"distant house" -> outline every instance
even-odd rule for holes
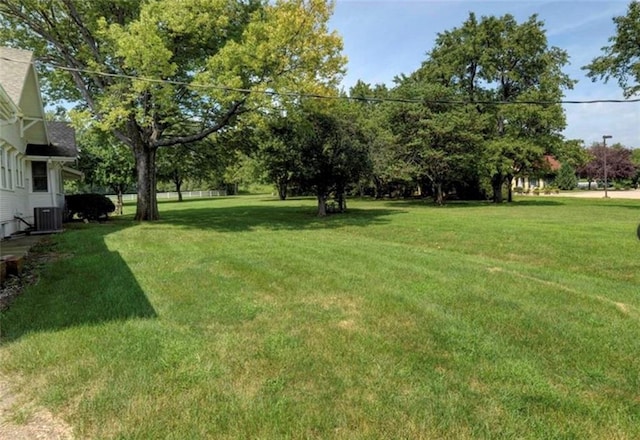
[[[61,122],[46,122],[36,71],[33,65],[33,55],[30,51],[0,47],[0,240],[25,229],[38,229],[44,233],[48,229],[60,229],[64,204],[63,180],[68,179],[78,179],[83,175],[68,166],[77,159],[78,154],[75,141],[75,132],[68,124]]]
[[[521,188],[525,191],[536,189],[542,189],[550,184],[552,180],[551,176],[558,172],[561,166],[560,162],[552,155],[544,155],[542,163],[538,170],[534,173],[529,173],[528,175],[517,177],[513,182],[513,188]]]

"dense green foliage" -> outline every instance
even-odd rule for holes
[[[363,133],[359,126],[358,115],[350,103],[342,102],[325,105],[310,103],[289,108],[285,115],[270,116],[265,129],[260,135],[258,156],[267,178],[277,186],[280,199],[285,200],[290,185],[294,185],[300,190],[314,194],[318,201],[318,216],[327,215],[327,201],[332,194],[337,202],[336,211],[342,212],[346,211],[346,195],[349,188],[370,172],[370,164],[369,153]]]
[[[635,148],[637,149],[632,150],[631,158],[632,162],[634,165],[636,170],[635,174],[632,179],[634,185],[638,186],[640,183],[640,148]]]
[[[84,174],[82,181],[72,182],[73,187],[71,192],[89,193],[98,191],[112,193],[117,196],[119,208],[123,205],[122,196],[135,187],[135,165],[134,160],[128,148],[109,133],[99,130],[93,125],[76,121],[80,128],[76,130],[76,140],[80,150],[79,154],[78,167]]]
[[[37,57],[49,63],[40,69],[46,97],[50,100],[65,100],[88,112],[98,123],[130,148],[135,158],[138,196],[136,217],[140,220],[155,220],[158,216],[156,196],[156,157],[158,149],[199,141],[212,134],[236,125],[247,112],[271,107],[275,100],[263,91],[326,93],[336,86],[345,61],[341,54],[342,40],[326,27],[333,7],[324,0],[246,0],[156,0],[150,1],[10,0],[0,3],[0,44],[34,50]]]
[[[280,201],[259,196],[160,204],[162,221],[150,223],[133,222],[133,206],[126,206],[128,214],[104,225],[81,224],[54,238],[58,245],[47,251],[58,258],[48,264],[35,284],[1,317],[0,371],[16,390],[70,422],[79,438],[126,439],[173,438],[206,439],[274,438],[379,439],[400,438],[485,439],[508,438],[538,439],[561,438],[599,439],[640,437],[638,390],[640,315],[637,224],[640,214],[637,201],[518,197],[512,206],[456,202],[440,208],[407,201],[351,201],[348,214],[317,219],[314,199]],[[14,406],[26,419],[30,407]]]
[[[482,17],[479,21],[472,12],[461,27],[439,34],[434,47],[420,69],[410,79],[427,85],[433,90],[434,96],[425,95],[425,100],[458,98],[470,103],[466,108],[459,106],[436,110],[444,116],[435,120],[430,131],[430,149],[438,159],[451,154],[453,163],[461,163],[459,153],[467,154],[464,162],[474,162],[481,176],[490,179],[493,200],[501,203],[504,183],[510,191],[515,175],[534,171],[539,165],[544,154],[555,153],[562,144],[560,134],[565,125],[564,113],[560,104],[514,104],[518,102],[557,102],[563,95],[563,90],[572,87],[573,81],[561,71],[568,61],[567,52],[548,45],[543,23],[535,15],[520,24],[509,14],[502,17]],[[431,171],[432,175],[447,173],[448,166]],[[461,131],[468,139],[459,139]],[[498,105],[487,102],[500,102],[509,104]],[[422,117],[419,121],[433,119]]]
[[[156,188],[182,190],[184,185],[212,188],[253,182],[274,184],[282,200],[294,187],[296,194],[315,194],[322,216],[327,200],[335,196],[338,211],[343,211],[347,194],[386,196],[430,196],[439,205],[450,199],[511,199],[515,178],[554,179],[545,155],[577,169],[589,180],[602,178],[604,168],[597,154],[589,154],[579,140],[564,140],[561,133],[566,123],[560,99],[575,82],[562,71],[570,60],[566,51],[548,44],[544,23],[535,15],[519,23],[512,15],[479,17],[472,12],[462,24],[439,34],[421,66],[414,72],[398,74],[393,87],[358,82],[346,93],[336,89],[345,64],[340,37],[326,27],[334,4],[323,0],[267,1],[206,0],[122,2],[63,0],[13,0],[0,3],[0,43],[33,49],[47,64],[40,65],[46,98],[51,100],[68,99],[81,109],[82,143],[88,145],[82,164],[90,183],[112,187],[118,194],[131,185],[130,165],[136,166],[137,219],[157,219]],[[637,30],[640,7],[634,0],[626,16],[614,18],[618,30],[604,54],[587,67],[592,78],[618,78],[627,95],[635,93],[638,74]],[[621,185],[636,180],[638,165],[616,167],[618,151],[611,150],[610,178]],[[111,137],[97,134],[96,128],[110,131]],[[341,100],[315,100],[318,95]],[[134,156],[122,154],[125,144]],[[61,71],[53,63],[73,68]]]
[[[572,190],[577,188],[578,178],[576,173],[576,169],[568,163],[563,163],[560,168],[554,183],[559,189],[564,190]]]
[[[75,215],[80,219],[93,220],[106,219],[110,213],[115,211],[115,206],[109,198],[101,194],[88,193],[84,194],[75,194],[65,196],[65,206],[66,214],[69,220],[73,219]]]

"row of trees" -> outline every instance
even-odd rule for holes
[[[327,200],[334,195],[338,211],[346,209],[345,194],[352,187],[378,195],[416,190],[442,204],[449,193],[466,198],[488,197],[497,203],[510,196],[514,177],[545,172],[544,155],[553,155],[568,167],[585,170],[590,158],[578,141],[566,141],[561,134],[567,122],[559,99],[575,82],[561,71],[568,62],[567,52],[548,45],[543,23],[535,15],[520,24],[511,15],[477,18],[472,12],[461,26],[440,34],[421,67],[411,74],[398,76],[392,88],[358,82],[349,92],[336,91],[345,64],[340,37],[326,27],[333,5],[323,0],[263,1],[203,0],[126,2],[65,0],[10,0],[0,3],[0,43],[33,49],[44,63],[40,67],[45,93],[50,100],[61,99],[78,103],[74,118],[83,140],[85,161],[92,175],[112,186],[111,177],[128,186],[133,168],[138,195],[137,220],[158,219],[156,192],[158,179],[173,181],[178,190],[185,180],[208,180],[239,173],[243,167],[276,185],[281,198],[292,188],[317,195],[319,215],[327,213]],[[640,5],[632,1],[627,17],[617,17],[618,34],[602,56],[586,67],[594,79],[618,78],[627,95],[636,93],[638,48],[627,41],[640,24]]]
[[[640,149],[631,150],[618,143],[608,146],[596,143],[587,150],[588,158],[577,170],[577,174],[588,181],[589,185],[593,182],[605,180],[605,166],[608,181],[616,181],[623,182],[631,186],[637,186],[640,180]],[[572,189],[570,188],[561,188],[564,189]]]

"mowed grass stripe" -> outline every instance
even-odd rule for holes
[[[350,214],[320,220],[313,217],[313,201],[295,200],[282,203],[246,198],[164,204],[161,223],[137,225],[123,220],[108,226],[91,225],[62,235],[60,247],[75,258],[60,261],[2,318],[9,340],[0,347],[5,374],[22,375],[21,390],[65,416],[83,438],[635,438],[638,434],[638,305],[634,278],[615,266],[633,267],[638,246],[599,239],[601,258],[611,263],[599,273],[596,258],[577,265],[570,252],[553,246],[572,242],[575,250],[588,249],[588,221],[574,227],[573,220],[588,215],[606,219],[617,238],[625,234],[625,212],[634,212],[634,204],[619,206],[577,203],[493,207],[479,204],[441,209],[409,203],[352,202]],[[74,319],[61,322],[47,317],[47,306],[73,298]],[[83,265],[93,270],[91,285],[81,284]],[[563,222],[564,226],[539,225],[534,218]],[[102,307],[114,304],[121,314],[105,314]],[[540,245],[540,237],[556,238]],[[27,319],[47,325],[25,324]]]

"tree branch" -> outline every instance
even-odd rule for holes
[[[246,97],[241,100],[234,103],[223,116],[215,125],[208,127],[198,133],[191,135],[181,136],[159,140],[153,143],[153,147],[159,147],[170,146],[194,142],[203,139],[211,134],[216,132],[228,125],[233,117],[244,112],[241,110],[247,98]]]
[[[96,42],[91,33],[83,23],[83,21],[78,12],[74,4],[68,0],[63,0],[63,2],[69,11],[70,17],[77,26],[83,39],[90,49],[94,59],[98,64],[102,64],[106,66],[106,64],[100,54]],[[94,80],[100,88],[104,88],[106,86],[98,75]]]

